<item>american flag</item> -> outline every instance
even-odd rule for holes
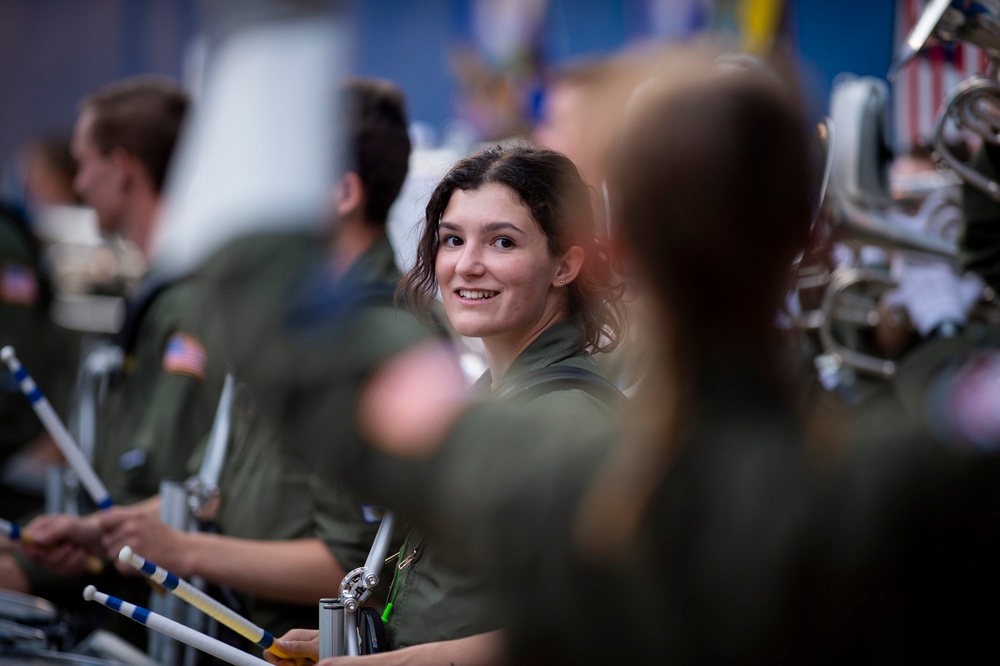
[[[36,276],[32,269],[20,264],[8,263],[3,268],[0,278],[0,301],[10,304],[29,307],[34,305],[38,297],[38,284]]]
[[[207,363],[207,353],[203,344],[194,336],[188,333],[176,333],[168,340],[163,358],[163,368],[165,372],[184,374],[203,380]]]
[[[939,44],[923,50],[899,72],[893,86],[893,99],[895,127],[895,147],[897,155],[906,153],[918,142],[929,143],[945,97],[958,83],[985,70],[987,59],[985,53],[977,47],[964,43],[952,43],[943,45]],[[894,53],[898,53],[908,34],[919,18],[929,0],[897,0]]]

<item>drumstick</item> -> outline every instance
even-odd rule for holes
[[[21,528],[16,524],[10,522],[4,519],[0,518],[0,532],[4,533],[9,539],[16,541],[21,539]]]
[[[238,666],[258,666],[267,662],[161,615],[98,591],[93,585],[88,585],[83,592],[84,600],[95,601],[169,637],[194,647],[231,664]]]
[[[29,400],[39,418],[61,451],[71,469],[77,474],[91,498],[99,508],[106,509],[113,504],[108,492],[100,480],[74,440],[32,378],[18,360],[12,346],[5,346],[0,351],[0,358],[7,366],[17,381],[22,392]]]
[[[274,636],[241,616],[234,611],[179,577],[134,553],[131,547],[126,545],[120,551],[118,560],[133,567],[183,600],[262,648],[282,658],[294,658],[294,656],[283,652],[275,644]]]
[[[50,547],[43,544],[38,543],[18,525],[0,518],[0,533],[4,534],[14,541],[20,541],[26,545],[34,545],[44,548]],[[101,559],[93,555],[88,555],[86,567],[88,572],[94,575],[100,574],[104,568],[104,564]]]

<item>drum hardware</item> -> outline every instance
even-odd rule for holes
[[[396,518],[392,512],[386,512],[383,516],[364,566],[354,569],[346,575],[341,584],[339,597],[335,599],[321,599],[319,603],[320,659],[342,655],[357,656],[362,653],[362,647],[359,643],[358,623],[359,609],[377,584],[390,547]],[[365,653],[371,652],[371,648],[365,647]]]
[[[191,477],[183,484],[167,481],[161,482],[160,490],[161,506],[160,520],[165,524],[180,531],[198,531],[202,520],[210,518],[218,502],[219,492],[218,483],[230,438],[233,402],[241,389],[230,372],[225,379],[204,455],[198,474]],[[172,594],[151,596],[150,609],[166,618],[180,622],[200,632],[213,634],[216,620],[208,618],[196,608],[183,604]],[[148,653],[157,663],[171,665],[179,663],[186,665],[194,664],[198,656],[197,650],[190,646],[181,646],[178,642],[159,632],[151,632]],[[205,580],[195,577],[190,583],[199,590],[205,590]]]

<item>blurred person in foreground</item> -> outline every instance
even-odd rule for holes
[[[234,408],[233,429],[219,483],[220,495],[214,522],[222,533],[177,531],[159,522],[156,502],[111,509],[100,516],[100,531],[94,535],[99,552],[113,558],[125,545],[183,578],[199,577],[237,592],[247,618],[276,634],[298,626],[315,626],[319,598],[335,596],[346,573],[364,564],[378,526],[378,513],[357,503],[320,463],[330,445],[326,437],[289,444],[286,424],[272,422],[260,405],[275,400],[274,396],[242,388]],[[341,112],[336,118],[347,153],[345,172],[332,189],[330,254],[314,264],[299,255],[282,268],[292,275],[304,264],[312,271],[293,309],[305,328],[326,319],[333,325],[324,331],[337,363],[327,366],[326,388],[350,398],[358,393],[371,370],[366,366],[382,362],[376,341],[385,336],[417,344],[432,335],[416,319],[394,308],[393,295],[400,275],[386,231],[387,214],[405,179],[410,148],[405,100],[401,91],[390,82],[351,78],[338,89]],[[352,414],[331,414],[330,437],[341,439],[353,437]],[[377,590],[375,599],[384,603],[388,581]],[[386,358],[399,350],[394,347],[384,353]],[[337,303],[346,307],[334,315]]]
[[[435,188],[428,205],[416,264],[403,279],[401,290],[408,302],[426,309],[440,288],[447,320],[459,335],[481,338],[489,367],[473,390],[488,400],[518,404],[522,415],[534,415],[552,423],[571,421],[602,429],[614,421],[623,396],[601,373],[593,354],[615,346],[623,325],[618,298],[621,289],[611,274],[610,260],[594,221],[589,190],[572,161],[558,153],[525,145],[488,148],[457,163]],[[475,563],[454,543],[441,543],[418,527],[411,527],[401,550],[384,618],[391,652],[363,658],[360,663],[503,663],[504,643],[495,612],[496,590],[475,571]],[[316,632],[295,631],[283,637],[282,647],[315,656]],[[392,493],[377,474],[354,484],[380,502]],[[349,460],[363,450],[341,440],[331,444]],[[409,504],[388,504],[408,516]]]
[[[606,176],[607,154],[611,146],[628,98],[641,79],[642,68],[638,66],[638,61],[625,55],[605,59],[574,62],[555,70],[549,77],[543,94],[542,117],[533,132],[533,138],[540,145],[567,155],[580,170],[586,182],[600,195]],[[599,209],[603,212],[603,201],[599,201]]]
[[[989,648],[991,619],[976,610],[999,592],[1000,518],[997,513],[1000,436],[971,458],[954,439],[930,437],[925,422],[900,422],[892,436],[861,439],[835,459],[809,457],[790,384],[782,375],[776,322],[793,259],[807,241],[809,226],[807,135],[799,99],[773,72],[721,68],[700,52],[676,53],[637,96],[608,172],[620,244],[657,311],[651,318],[661,341],[628,423],[619,433],[579,429],[574,423],[545,424],[498,405],[468,406],[443,354],[405,357],[384,371],[361,402],[361,421],[381,447],[367,456],[397,497],[438,531],[469,543],[480,566],[501,583],[511,652],[514,663],[707,663],[840,662],[854,658],[905,663],[929,656],[960,659]]]

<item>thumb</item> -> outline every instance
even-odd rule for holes
[[[281,639],[276,639],[275,644],[272,649],[276,648],[285,654],[297,658],[295,662],[307,663],[310,661],[315,661],[318,657],[317,649],[318,645],[313,641],[308,641]],[[308,658],[308,661],[302,661],[302,657]]]

